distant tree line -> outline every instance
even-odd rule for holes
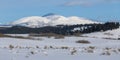
[[[79,34],[88,33],[101,31],[105,31],[119,28],[119,22],[105,22],[107,23],[93,24],[84,24],[70,25],[61,25],[53,26],[49,26],[38,28],[32,28],[21,26],[15,26],[8,28],[0,28],[0,33],[7,34],[23,34],[34,33],[38,34],[51,33],[63,35],[72,35]]]

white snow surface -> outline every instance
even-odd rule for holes
[[[12,38],[0,37],[0,60],[102,60],[120,60],[120,40],[117,40],[117,38],[120,38],[120,28],[118,29],[116,29],[103,32],[97,32],[88,34],[84,34],[80,36],[66,36],[65,38],[61,39],[56,39],[53,37],[49,38],[45,37],[33,37],[36,38],[40,38],[40,40],[34,40],[24,39]],[[8,34],[6,35],[17,36],[22,36],[26,37],[30,35],[27,34]],[[77,43],[75,42],[79,40],[85,40],[90,42],[89,44],[81,43]],[[69,47],[66,49],[62,49],[62,47]],[[116,38],[114,39],[104,39],[106,38]],[[73,52],[76,51],[72,56],[71,53],[72,52]],[[10,45],[14,46],[10,49]],[[90,47],[95,47],[92,49],[88,47]]]
[[[65,17],[60,15],[49,15],[51,16],[40,17],[42,16],[37,16],[25,17],[11,23],[11,25],[21,25],[29,27],[34,27],[32,28],[37,27],[50,26],[60,25],[64,24],[62,25],[68,25],[81,24],[88,24],[99,23],[88,19],[86,19],[81,17],[73,16],[69,17]]]

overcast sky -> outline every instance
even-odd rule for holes
[[[0,22],[3,23],[11,22],[19,19],[24,17],[33,16],[42,16],[48,13],[54,13],[65,16],[77,16],[86,18],[99,21],[120,21],[120,0],[0,0]]]

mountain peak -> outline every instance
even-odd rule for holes
[[[44,15],[41,17],[53,16],[58,14],[53,13],[49,13]]]

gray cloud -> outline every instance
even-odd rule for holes
[[[120,0],[76,0],[72,1],[69,1],[63,4],[65,6],[90,6],[100,4],[106,3],[104,4],[111,3],[120,3]]]
[[[64,3],[64,6],[75,6],[82,5],[83,6],[92,4],[91,3],[91,2],[84,0],[73,0],[75,1],[71,1]]]

